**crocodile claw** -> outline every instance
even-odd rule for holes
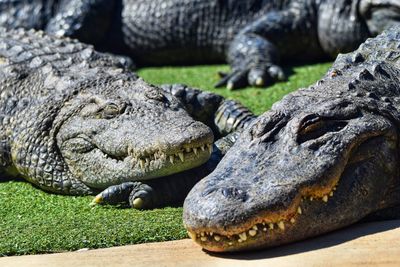
[[[103,203],[103,198],[101,194],[96,195],[95,197],[89,205],[89,206],[93,207],[95,206]]]
[[[271,84],[277,81],[282,81],[286,80],[286,76],[283,71],[282,68],[276,65],[271,65],[267,67],[258,67],[254,68],[244,69],[235,70],[228,74],[227,73],[219,72],[218,73],[221,79],[215,85],[216,88],[222,87],[226,85],[227,89],[232,90],[242,88],[248,86],[263,87],[269,84]]]
[[[142,198],[137,198],[133,200],[132,204],[132,208],[139,209],[141,209],[143,206],[144,202]]]

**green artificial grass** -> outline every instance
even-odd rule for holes
[[[46,193],[25,182],[19,181],[2,181],[0,185],[0,256],[57,252],[85,248],[96,248],[139,243],[180,239],[187,237],[182,224],[182,208],[169,208],[146,211],[108,207],[100,207],[90,208],[89,204],[92,197],[77,197],[57,195]],[[216,70],[227,70],[227,66],[174,67],[140,69],[139,75],[149,82],[156,84],[179,82],[218,93],[226,97],[239,100],[255,112],[259,114],[268,109],[284,95],[298,88],[307,86],[320,78],[329,67],[328,63],[305,66],[288,69],[294,73],[287,82],[277,84],[267,89],[250,89],[231,91],[224,89],[214,89],[213,84],[217,81]]]

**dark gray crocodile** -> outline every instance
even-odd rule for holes
[[[335,56],[340,52],[349,52],[353,50],[368,37],[376,35],[389,26],[400,22],[400,2],[396,0],[187,0],[121,0],[117,1],[103,0],[34,0],[2,0],[0,4],[0,24],[11,28],[20,27],[40,29],[56,35],[74,37],[84,42],[93,44],[99,49],[131,56],[137,65],[184,64],[207,63],[227,61],[231,66],[232,72],[223,76],[217,86],[227,85],[230,89],[251,85],[261,86],[286,78],[279,64],[279,57],[282,61],[319,60]]]
[[[307,238],[352,224],[364,218],[400,218],[399,136],[400,130],[400,25],[390,29],[373,39],[369,39],[352,53],[340,55],[326,75],[314,85],[288,95],[256,120],[246,129],[213,172],[197,184],[190,192],[184,203],[184,223],[191,237],[208,251],[233,251],[274,246]]]
[[[96,198],[96,202],[113,203],[130,200],[131,206],[146,208],[163,205],[183,199],[195,182],[210,172],[233,139],[229,137],[220,142],[221,149],[216,148],[210,161],[214,136],[211,128],[227,133],[244,126],[253,116],[248,110],[232,101],[225,100],[220,96],[188,88],[182,85],[172,85],[159,88],[146,83],[128,70],[120,58],[94,51],[92,47],[73,40],[51,37],[40,32],[19,30],[6,31],[0,28],[0,176],[19,176],[47,191],[64,194],[79,195],[94,194],[107,189]]]

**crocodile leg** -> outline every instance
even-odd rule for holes
[[[114,10],[116,1],[100,0],[61,0],[57,12],[49,21],[45,30],[52,35],[76,38],[83,42],[96,45],[100,42],[104,40],[105,36],[111,25],[113,14],[112,10]]]
[[[232,70],[229,74],[220,73],[221,79],[215,86],[221,87],[226,85],[228,89],[234,89],[244,87],[248,85],[261,87],[262,86],[287,79],[284,72],[279,65],[280,57],[280,53],[287,55],[298,55],[297,51],[310,49],[307,45],[308,41],[315,30],[306,28],[313,27],[311,22],[305,26],[305,18],[313,18],[307,8],[292,7],[282,11],[269,12],[264,16],[245,27],[241,32],[239,32],[231,43],[228,50],[227,58]],[[303,40],[298,46],[288,45],[297,40]],[[309,33],[309,37],[303,35]]]
[[[212,129],[216,138],[220,137],[246,127],[256,116],[247,108],[238,102],[233,100],[225,100],[222,96],[215,94],[188,87],[188,86],[180,84],[175,84],[171,85],[161,85],[162,89],[172,94],[179,99],[182,104],[183,104],[190,115],[195,119],[204,123]]]

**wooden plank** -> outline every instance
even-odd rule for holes
[[[154,266],[279,266],[386,266],[400,266],[400,220],[360,224],[316,238],[293,244],[262,251],[231,254],[209,254],[201,250],[199,246],[189,239],[177,241],[144,244],[85,251],[54,254],[26,256],[0,258],[0,266],[38,266],[42,267],[51,266],[143,266],[147,267]]]

